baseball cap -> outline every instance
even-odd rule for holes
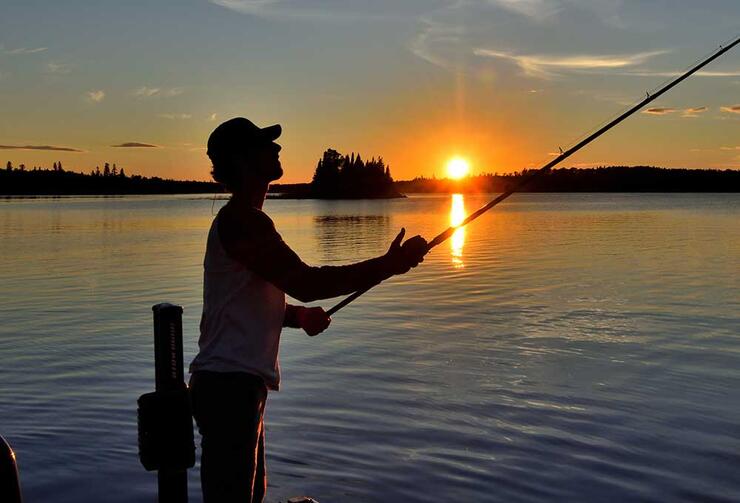
[[[282,127],[278,124],[260,128],[246,118],[238,117],[224,122],[214,129],[209,137],[207,145],[207,155],[212,159],[226,155],[242,153],[267,144],[281,136]]]

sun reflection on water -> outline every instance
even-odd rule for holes
[[[465,228],[461,227],[454,232],[450,239],[452,262],[455,268],[463,268],[464,264],[462,259],[463,249],[465,241]],[[464,202],[464,196],[461,194],[453,194],[451,199],[450,222],[450,226],[458,226],[465,218],[466,214]]]

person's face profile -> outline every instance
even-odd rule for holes
[[[268,181],[272,181],[280,179],[284,173],[279,158],[279,153],[282,147],[273,141],[258,149],[254,153],[253,161],[258,173]]]

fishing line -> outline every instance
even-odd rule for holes
[[[529,173],[512,188],[507,190],[488,203],[469,215],[460,224],[448,228],[434,238],[428,245],[428,250],[432,249],[448,239],[457,229],[463,227],[528,184],[534,179],[548,172],[555,166],[593,141],[670,90],[677,85],[740,43],[740,36],[732,37],[731,42],[721,45],[707,57],[701,60],[692,67],[673,79],[667,80],[665,84],[656,88],[651,92],[646,92],[646,97],[597,129],[593,132],[569,148],[537,170]],[[378,283],[353,293],[328,310],[327,315],[332,315],[378,284]]]

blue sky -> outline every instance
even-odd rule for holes
[[[195,179],[208,178],[209,163],[203,148],[209,132],[221,121],[241,114],[260,124],[282,123],[284,129],[282,157],[288,181],[308,181],[319,155],[328,147],[386,158],[397,179],[443,173],[445,161],[456,154],[470,159],[474,172],[509,171],[541,165],[558,146],[565,146],[729,38],[740,35],[740,1],[627,0],[395,0],[357,1],[321,0],[184,0],[167,1],[5,1],[0,11],[0,151],[16,164],[46,165],[60,159],[68,169],[87,171],[109,160],[133,173]],[[740,51],[734,51],[653,105],[654,111],[637,116],[577,156],[568,165],[624,163],[740,169]],[[153,146],[114,146],[136,143]]]

